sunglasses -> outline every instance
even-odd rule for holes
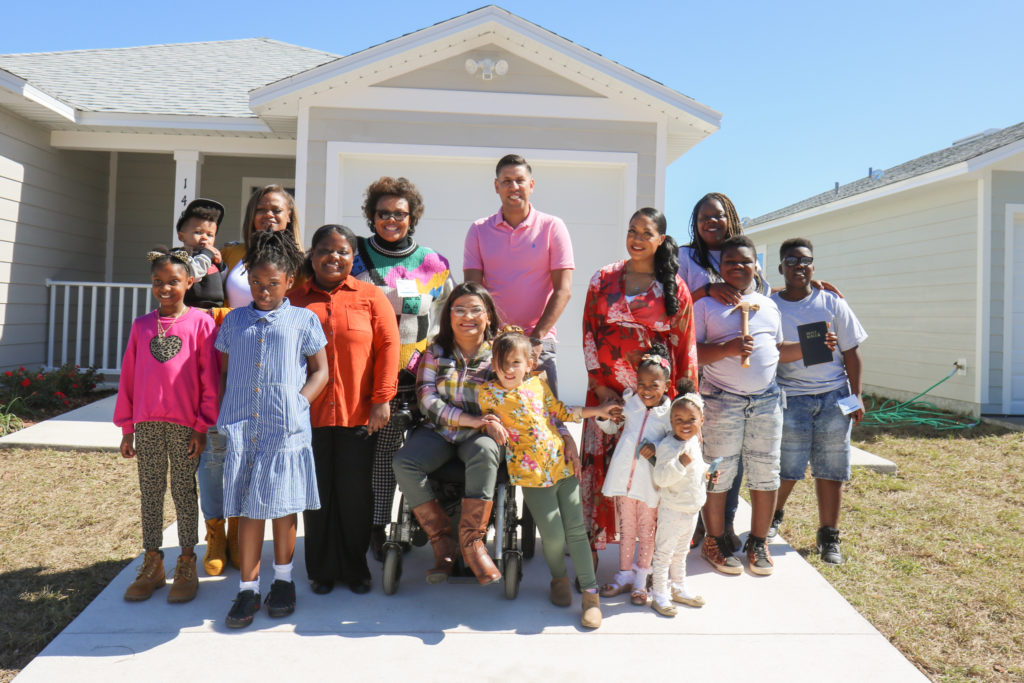
[[[785,266],[791,267],[811,265],[813,262],[813,257],[805,256],[800,257],[792,256],[787,256],[782,261]]]
[[[402,211],[392,211],[376,210],[376,219],[384,221],[390,220],[403,221],[409,217],[410,213]]]

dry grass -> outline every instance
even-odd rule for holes
[[[822,563],[815,550],[817,516],[812,484],[799,484],[788,504],[782,532],[788,541],[832,582],[836,589],[917,666],[935,681],[1024,681],[1024,594],[1020,573],[1024,561],[1024,434],[984,425],[968,432],[937,434],[929,429],[880,430],[858,429],[853,436],[860,447],[896,462],[900,474],[893,476],[857,469],[845,492],[842,525],[845,565],[836,568]]]
[[[0,600],[0,683],[10,681],[40,650],[83,610],[122,568],[141,551],[137,471],[134,461],[127,461],[115,453],[14,450],[0,450]],[[164,516],[167,524],[175,520],[169,494]]]

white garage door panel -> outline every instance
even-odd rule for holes
[[[561,217],[567,224],[572,239],[576,266],[572,298],[558,325],[560,394],[567,402],[582,402],[586,388],[586,374],[582,359],[581,322],[587,285],[594,272],[603,265],[624,257],[625,218],[634,208],[626,202],[626,167],[622,165],[548,161],[533,163],[536,186],[532,201],[538,209]],[[440,252],[451,262],[455,279],[461,282],[463,245],[468,226],[476,219],[492,214],[501,207],[493,188],[495,159],[430,158],[396,155],[344,155],[340,164],[338,206],[327,206],[327,218],[350,226],[359,234],[368,234],[368,229],[360,212],[364,191],[369,184],[382,175],[405,176],[415,183],[424,198],[425,212],[418,226],[416,235],[419,242]]]

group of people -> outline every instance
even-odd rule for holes
[[[291,615],[297,602],[293,566],[298,512],[304,515],[306,573],[314,593],[325,594],[341,583],[359,595],[371,590],[368,551],[379,559],[397,485],[431,543],[434,559],[426,579],[444,582],[460,555],[482,585],[502,578],[485,546],[498,470],[504,465],[536,522],[551,576],[550,601],[564,607],[573,602],[564,548],[573,560],[584,628],[601,626],[600,597],[630,592],[631,601],[672,617],[678,603],[699,608],[705,601],[686,587],[685,558],[707,528],[701,555],[724,574],[742,573],[732,522],[742,474],[746,473],[754,510],[745,548],[751,572],[770,575],[773,565],[767,543],[781,524],[785,500],[810,463],[817,485],[821,523],[817,541],[826,562],[840,562],[838,522],[842,483],[849,478],[849,428],[861,417],[859,344],[867,337],[838,291],[813,279],[813,248],[808,240],[787,240],[780,253],[785,287],[772,294],[727,196],[709,193],[694,206],[691,243],[679,250],[660,211],[644,207],[631,216],[626,235],[627,258],[600,269],[589,282],[583,322],[584,358],[589,377],[586,406],[567,406],[558,399],[556,325],[570,298],[574,265],[570,235],[562,219],[538,211],[530,201],[535,183],[529,162],[511,153],[497,163],[494,184],[502,207],[469,227],[464,246],[464,282],[456,284],[446,258],[414,240],[424,199],[406,178],[382,177],[368,187],[362,209],[370,232],[364,238],[343,225],[321,225],[303,251],[294,200],[281,185],[257,189],[247,205],[241,244],[214,247],[225,208],[214,200],[195,199],[176,223],[182,247],[149,251],[156,310],[134,321],[123,362],[114,421],[123,431],[121,454],[138,460],[145,558],[124,599],[144,601],[167,582],[161,545],[163,503],[169,469],[181,548],[167,600],[187,602],[197,594],[198,498],[206,525],[205,573],[220,575],[230,563],[240,570],[240,589],[225,619],[228,627],[246,627],[265,601],[270,616]],[[465,486],[457,530],[436,497],[428,476],[456,457],[465,467]],[[267,519],[274,536],[273,580],[266,601],[261,600],[260,553]],[[597,549],[619,542],[619,568],[609,583],[597,584]],[[564,425],[584,421],[579,450]],[[821,347],[826,355],[804,363],[804,350]],[[410,402],[423,420],[410,430]]]

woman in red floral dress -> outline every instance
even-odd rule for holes
[[[593,406],[620,397],[626,387],[636,390],[636,365],[653,343],[661,343],[669,349],[672,368],[670,395],[674,396],[677,379],[687,377],[696,383],[698,369],[691,296],[684,282],[678,275],[678,249],[672,237],[666,234],[667,222],[662,212],[652,208],[642,208],[631,217],[626,242],[629,258],[603,267],[591,278],[586,299],[583,324],[583,346],[588,375],[587,406]],[[585,517],[594,550],[603,549],[607,542],[617,542],[614,502],[601,495],[607,465],[619,437],[603,433],[593,419],[586,419],[583,430],[581,491]]]

